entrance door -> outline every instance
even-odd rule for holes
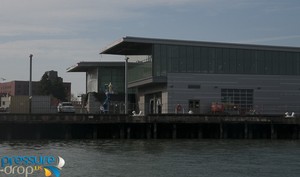
[[[159,98],[154,97],[153,99],[150,99],[150,106],[149,108],[150,112],[148,113],[153,114],[161,114],[162,112],[162,108],[161,99]]]
[[[155,113],[155,106],[154,102],[155,104],[154,99],[151,99],[150,102],[150,110],[149,108],[150,112],[148,113],[153,114]]]
[[[199,114],[200,112],[200,100],[189,100],[189,110],[190,110],[194,113]]]
[[[149,94],[145,95],[145,114],[161,114],[162,112],[161,92],[159,92],[157,93]]]

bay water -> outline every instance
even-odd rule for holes
[[[300,140],[208,140],[204,139],[200,140],[177,140],[60,140],[28,141],[22,140],[4,141],[0,142],[0,157],[27,156],[60,156],[65,160],[65,164],[60,172],[62,177],[168,177],[285,177],[300,177]],[[0,176],[18,176],[22,177],[26,174],[6,174],[2,172]],[[45,176],[42,171],[27,175],[30,176]]]

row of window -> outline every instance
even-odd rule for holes
[[[253,93],[254,93],[253,89],[221,89],[221,102],[224,103],[233,104],[244,110],[247,110],[252,109],[253,105]]]
[[[298,52],[277,51],[244,49],[224,48],[202,47],[185,46],[165,45],[154,45],[153,52],[154,75],[157,76],[166,75],[167,72],[185,72],[208,73],[245,74],[281,75],[300,75],[300,53]]]
[[[101,85],[99,85],[99,86],[101,90],[105,90],[106,88],[104,87],[110,83],[112,84],[112,90],[115,92],[123,92],[124,90],[124,70],[119,68],[101,68],[99,72],[99,76],[100,80],[99,79]]]

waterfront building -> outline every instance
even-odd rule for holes
[[[106,100],[106,93],[110,91],[109,99],[110,109],[109,113],[119,114],[120,113],[124,113],[124,103],[125,95],[124,91],[125,87],[125,75],[124,77],[125,69],[125,63],[120,61],[112,62],[93,62],[83,61],[85,62],[80,62],[73,66],[67,69],[68,72],[85,72],[86,76],[86,93],[81,97],[85,97],[82,104],[83,104],[89,113],[99,113],[100,107]],[[135,98],[134,93],[135,93],[133,89],[129,89],[129,94],[130,110],[135,109]],[[109,85],[111,85],[110,90],[109,89]]]
[[[114,84],[113,85],[113,89],[115,93],[124,93],[124,71],[125,73],[124,66],[124,62],[88,62],[84,61],[86,62],[80,62],[73,66],[68,68],[67,71],[70,72],[85,72],[86,74],[86,93],[96,92],[97,93],[104,93],[105,91],[105,87],[110,83]]]
[[[121,55],[128,59],[128,87],[134,91],[137,105],[139,110],[146,114],[167,113],[188,113],[189,111],[195,113],[211,113],[211,108],[213,103],[222,104],[231,108],[239,110],[239,114],[253,113],[254,109],[256,113],[265,114],[284,114],[284,112],[300,112],[300,48],[294,47],[241,44],[211,42],[176,40],[133,37],[124,37],[103,49],[102,48],[101,54]],[[120,93],[124,87],[124,61],[120,63],[119,74],[115,75],[120,84]],[[91,85],[98,86],[94,91],[99,91],[99,86],[87,76],[87,91],[90,91]],[[108,67],[112,62],[98,62]],[[111,77],[115,74],[109,72],[113,75],[104,75],[102,77]]]

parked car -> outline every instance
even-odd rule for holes
[[[75,113],[75,109],[72,103],[70,102],[63,102],[59,103],[57,107],[58,113]]]
[[[7,112],[8,110],[8,108],[2,107],[0,107],[0,112]]]

